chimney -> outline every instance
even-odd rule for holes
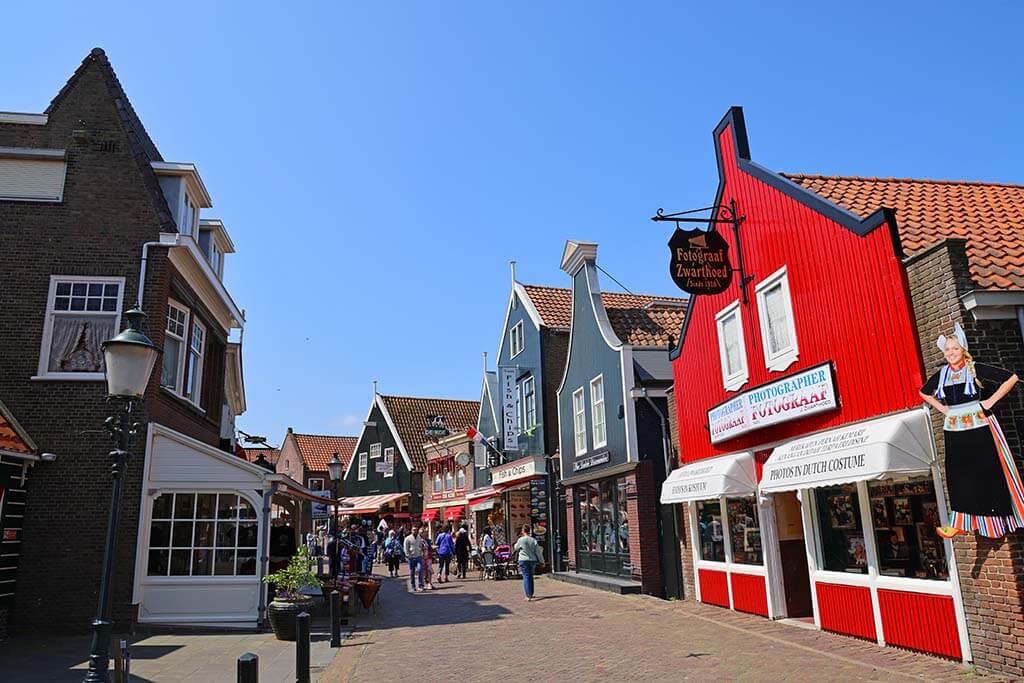
[[[598,245],[596,243],[584,242],[579,242],[571,240],[567,241],[564,249],[560,267],[565,272],[572,277],[586,264],[596,264],[597,252]]]

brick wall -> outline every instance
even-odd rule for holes
[[[648,459],[640,462],[635,470],[626,477],[630,490],[635,490],[635,495],[627,495],[630,518],[630,551],[633,579],[641,582],[643,593],[663,597],[664,593],[660,549],[660,536],[657,516],[658,500],[660,496],[660,488],[656,482],[654,472],[654,463]]]
[[[680,556],[683,580],[683,599],[695,599],[694,578],[692,555],[690,540],[688,509],[686,504],[678,504],[672,506],[678,520]],[[670,457],[670,462],[673,468],[678,468],[680,464],[679,457],[679,427],[675,391],[668,391],[667,400],[672,450]]]
[[[997,541],[977,536],[959,536],[953,543],[959,574],[974,662],[1017,677],[1024,676],[1024,554],[1024,534],[1017,532]],[[955,321],[962,324],[969,340],[971,353],[977,361],[1000,366],[1024,376],[1024,343],[1016,320],[973,320],[973,315],[962,307],[959,296],[974,288],[969,276],[964,240],[948,240],[908,261],[907,268],[926,371],[930,375],[944,360],[934,341],[940,333],[949,334]],[[996,414],[1021,468],[1021,423],[1024,419],[1023,391],[1019,387],[997,405]],[[939,413],[933,412],[933,422],[941,470],[945,479],[943,438]]]
[[[558,411],[557,389],[561,381],[567,357],[569,337],[568,332],[552,330],[544,326],[541,331],[543,348],[543,368],[542,372],[543,390],[543,426],[545,455],[554,455],[558,450],[558,439],[559,433],[558,422],[559,418]]]

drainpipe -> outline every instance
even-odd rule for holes
[[[671,472],[671,467],[669,455],[671,451],[671,443],[670,434],[667,427],[667,421],[666,417],[659,408],[648,395],[646,387],[641,387],[641,394],[658,416],[662,433],[665,471],[667,478]],[[671,515],[673,536],[673,542],[677,544],[679,543],[678,517],[674,511]],[[678,571],[680,572],[680,580],[682,580],[681,571],[681,566]],[[678,551],[678,547],[674,550]]]
[[[177,245],[179,235],[170,233],[164,233],[168,236],[165,238],[162,233],[160,240],[147,242],[142,245],[142,249],[140,269],[137,292],[137,304],[140,309],[142,308],[143,298],[145,286],[145,278],[147,269],[148,255],[149,248],[153,246],[158,246],[171,247]]]

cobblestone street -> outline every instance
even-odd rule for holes
[[[666,602],[645,596],[621,596],[559,582],[546,577],[538,578],[536,601],[524,602],[519,581],[479,581],[453,582],[423,594],[408,594],[405,584],[388,579],[379,614],[359,618],[356,629],[321,680],[365,682],[406,679],[491,681],[500,680],[645,680],[897,681],[910,679],[952,681],[980,677],[989,682],[1004,679],[951,662],[826,633],[790,626],[691,602]]]

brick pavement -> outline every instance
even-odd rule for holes
[[[948,661],[826,633],[791,626],[692,602],[667,602],[646,596],[620,596],[539,577],[537,601],[525,603],[518,581],[480,581],[471,577],[468,581],[449,584],[431,593],[409,594],[403,584],[389,578],[381,594],[384,600],[378,614],[359,618],[356,629],[322,677],[323,682],[401,680],[411,674],[420,680],[494,681],[499,680],[613,680],[618,677],[643,680],[899,681],[903,680],[956,681],[969,677],[1001,682],[1001,677]]]

